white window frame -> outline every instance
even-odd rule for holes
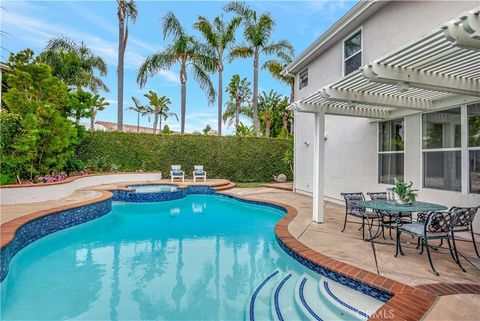
[[[299,90],[301,90],[306,87],[308,86],[309,79],[308,70],[309,72],[308,67],[307,67],[303,69],[299,72],[298,77],[298,86]],[[301,82],[301,77],[302,73],[303,73],[306,72],[307,74],[307,83],[306,85],[302,87]]]
[[[406,176],[406,164],[405,160],[406,140],[406,134],[407,136],[405,125],[405,118],[403,117],[399,117],[401,118],[396,118],[377,122],[377,164],[376,168],[377,174],[377,184],[391,185],[391,184],[380,182],[380,178],[379,159],[381,154],[403,154],[404,156],[404,169],[403,167],[404,175],[404,180]],[[402,151],[380,151],[380,123],[385,122],[393,121],[403,119],[404,131],[404,150]]]
[[[469,152],[473,150],[480,150],[480,147],[468,147],[468,129],[467,106],[480,103],[480,101],[476,101],[468,104],[455,105],[449,107],[422,113],[420,118],[421,160],[421,183],[422,189],[429,190],[456,193],[478,195],[478,193],[470,193],[470,175]],[[423,115],[427,114],[456,108],[460,108],[460,115],[461,119],[460,123],[461,127],[461,143],[460,147],[446,148],[424,149],[423,144],[424,129],[423,126]],[[454,190],[438,189],[431,187],[425,187],[424,153],[425,152],[447,152],[449,151],[460,151],[461,155],[461,190],[459,191]]]
[[[355,55],[359,52],[361,53],[361,62],[360,66],[363,66],[364,56],[364,50],[363,52],[364,44],[364,38],[363,25],[357,29],[342,40],[342,50],[341,54],[342,62],[342,77],[346,76],[345,71],[345,63],[348,58],[350,58]],[[345,42],[354,35],[359,32],[361,33],[361,49],[350,56],[346,58],[345,57]]]

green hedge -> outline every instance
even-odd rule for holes
[[[95,164],[101,163],[100,168],[119,166],[119,171],[136,171],[140,169],[146,171],[162,171],[165,177],[169,175],[171,164],[180,164],[189,178],[193,170],[193,166],[202,163],[210,178],[225,178],[237,182],[249,182],[272,181],[274,176],[284,172],[290,180],[293,177],[288,165],[283,160],[286,150],[292,147],[288,140],[265,138],[243,137],[227,137],[196,135],[160,135],[136,133],[102,132],[90,132],[78,150],[78,157],[89,167],[95,167]]]

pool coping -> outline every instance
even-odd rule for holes
[[[271,204],[285,209],[286,213],[276,224],[274,229],[277,239],[293,252],[304,259],[333,272],[392,295],[392,297],[386,302],[374,313],[370,316],[369,321],[391,320],[401,320],[414,321],[423,319],[434,305],[440,296],[458,294],[480,294],[480,284],[450,283],[437,283],[420,285],[414,287],[368,271],[340,261],[320,253],[304,244],[292,235],[288,230],[288,226],[298,214],[298,211],[292,206],[280,202],[239,195],[234,195],[219,192],[221,194],[226,195],[245,200]]]
[[[466,294],[480,294],[480,284],[450,283],[436,283],[420,285],[414,287],[382,276],[326,256],[302,243],[289,232],[288,226],[298,213],[294,207],[280,202],[230,194],[217,191],[217,194],[248,201],[270,204],[284,209],[286,213],[276,224],[274,230],[276,236],[279,241],[298,256],[320,267],[392,295],[391,299],[384,303],[368,320],[420,320],[425,317],[436,301],[443,295]],[[13,240],[18,229],[27,223],[45,216],[101,202],[112,198],[113,194],[107,189],[88,189],[102,194],[94,198],[76,203],[30,213],[6,222],[0,225],[0,249],[3,249]],[[210,186],[213,190],[215,186]]]

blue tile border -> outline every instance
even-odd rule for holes
[[[370,316],[366,313],[352,306],[335,296],[329,287],[329,285],[327,281],[323,281],[323,284],[324,288],[329,296],[337,302],[348,309],[349,309],[364,317],[368,319]]]
[[[265,279],[262,282],[255,290],[250,299],[249,308],[249,319],[250,321],[254,321],[255,319],[254,311],[255,301],[257,296],[260,291],[265,285],[267,283],[276,275],[280,272],[278,271],[276,271],[271,274]]]
[[[15,233],[12,241],[0,249],[0,282],[4,280],[8,273],[9,265],[10,261],[18,252],[29,244],[47,235],[100,217],[110,212],[112,208],[112,198],[94,203],[49,214],[30,221],[19,227]]]
[[[313,310],[308,304],[305,299],[304,294],[304,288],[307,281],[307,278],[304,277],[301,282],[300,284],[299,291],[299,296],[302,304],[305,308],[315,320],[319,321],[323,321]]]
[[[150,192],[146,193],[137,193],[133,190],[111,190],[113,197],[113,201],[134,202],[160,202],[180,199],[184,197],[189,194],[214,194],[217,192],[208,186],[189,186],[185,188],[179,188],[175,191]],[[162,185],[167,185],[165,184],[159,184]]]
[[[274,303],[275,311],[279,321],[284,321],[284,319],[280,309],[279,300],[279,296],[280,292],[284,285],[292,276],[293,275],[289,273],[284,279],[280,282],[275,290],[274,295]]]
[[[386,302],[393,296],[388,293],[382,291],[375,288],[342,275],[334,272],[316,264],[305,258],[301,256],[292,250],[277,237],[276,238],[278,243],[283,250],[289,255],[303,265],[315,272],[337,282],[368,295],[377,299],[383,302]]]

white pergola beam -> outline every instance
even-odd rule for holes
[[[433,108],[433,104],[431,100],[395,95],[387,95],[379,93],[359,92],[361,91],[335,89],[330,87],[322,89],[321,93],[324,98],[328,100],[359,103],[369,105],[383,107],[408,109],[413,110],[426,111]],[[405,84],[407,89],[408,84]]]
[[[445,92],[455,94],[470,96],[480,96],[480,82],[470,79],[462,77],[455,77],[443,74],[436,74],[421,70],[415,70],[398,66],[393,66],[376,63],[372,63],[364,67],[363,70],[364,75],[371,81],[383,83],[396,84],[399,82],[404,82],[408,84],[412,87],[429,90]]]
[[[453,20],[446,23],[443,29],[445,36],[453,45],[458,47],[476,50],[480,49],[480,18],[479,9],[475,9],[468,12],[463,16],[459,19]]]
[[[375,108],[355,107],[339,106],[331,104],[317,103],[310,103],[296,102],[289,107],[289,109],[299,112],[312,113],[324,112],[326,114],[344,116],[351,116],[355,117],[368,118],[385,119],[389,118],[389,111]]]
[[[317,223],[324,223],[324,196],[325,174],[325,165],[324,167],[325,159],[325,112],[323,111],[315,113],[314,126],[314,149],[313,172],[313,207],[312,220]]]

